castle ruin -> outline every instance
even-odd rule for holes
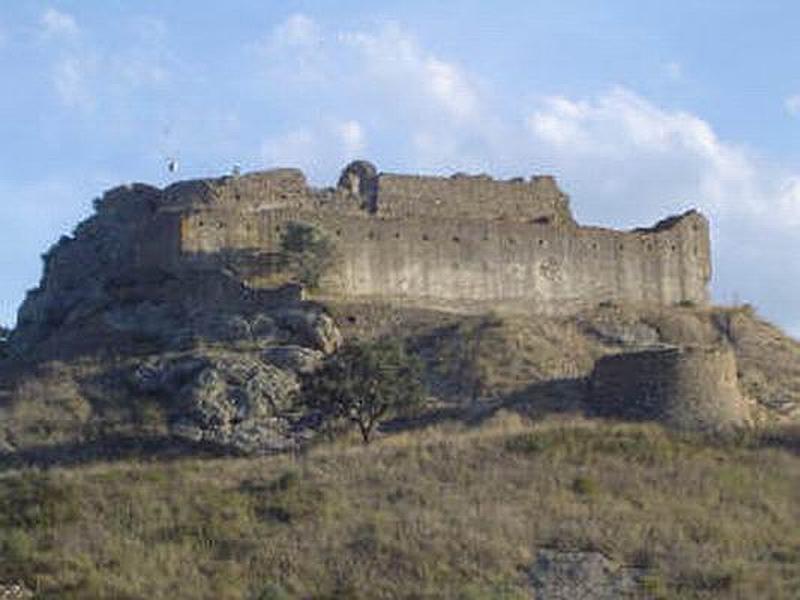
[[[597,414],[632,420],[650,420],[662,422],[677,429],[722,429],[746,426],[751,418],[750,408],[739,387],[735,354],[731,348],[718,344],[705,346],[653,347],[605,356],[596,362],[591,378],[591,396],[594,409]]]
[[[125,279],[209,272],[224,273],[252,290],[276,287],[276,254],[283,234],[291,221],[317,225],[333,241],[337,260],[320,282],[319,297],[373,300],[464,312],[480,312],[501,308],[546,315],[570,314],[603,303],[672,305],[678,303],[707,304],[710,269],[709,233],[706,218],[694,211],[666,219],[649,228],[623,231],[578,225],[570,212],[568,198],[548,175],[499,181],[484,175],[420,176],[379,173],[371,164],[359,160],[345,168],[336,188],[312,188],[298,169],[284,169],[175,183],[162,190],[141,183],[114,188],[96,202],[96,215],[79,225],[72,237],[64,237],[45,257],[45,270],[41,286],[31,292],[19,312],[19,328],[65,322],[80,312],[95,285],[97,298],[125,287]]]

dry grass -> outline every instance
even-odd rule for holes
[[[536,385],[543,382],[585,377],[590,373],[595,360],[604,354],[629,350],[624,346],[600,338],[592,332],[610,326],[617,328],[644,326],[652,330],[660,343],[679,345],[730,344],[736,353],[742,389],[759,406],[757,420],[769,422],[800,422],[800,343],[760,318],[749,305],[733,307],[699,307],[691,305],[663,307],[642,307],[608,304],[572,317],[560,318],[513,314],[466,316],[429,310],[394,307],[380,303],[348,304],[331,303],[331,307],[345,335],[369,338],[384,335],[404,336],[414,340],[432,368],[434,388],[444,397],[467,399],[471,396],[495,397],[510,396],[522,399],[546,396],[549,392]],[[568,391],[562,400],[565,405],[575,404]],[[550,406],[560,403],[558,398],[551,398]],[[555,387],[554,393],[563,395],[564,390]]]
[[[800,433],[722,440],[675,436],[655,426],[599,424],[580,420],[553,420],[533,425],[514,415],[500,415],[476,429],[453,425],[386,437],[368,448],[344,439],[297,457],[109,464],[48,472],[22,471],[0,476],[0,581],[21,579],[45,598],[259,598],[301,597],[306,598],[522,598],[528,594],[526,571],[539,547],[599,549],[625,563],[647,566],[650,596],[676,598],[795,598],[800,585],[800,456]]]

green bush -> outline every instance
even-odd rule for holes
[[[597,482],[591,478],[583,476],[579,476],[573,480],[572,489],[577,495],[584,496],[591,496],[596,495],[599,489]]]
[[[66,482],[57,482],[51,476],[33,473],[5,479],[0,487],[0,529],[19,527],[28,529],[47,528],[62,525],[76,520],[79,515],[79,499],[74,487]]]
[[[369,443],[376,427],[381,421],[391,415],[409,411],[420,404],[424,397],[422,383],[422,366],[419,359],[407,353],[402,343],[394,339],[386,339],[373,342],[352,341],[346,344],[328,359],[320,369],[303,380],[303,399],[307,407],[321,412],[326,418],[343,420],[357,426],[365,444]]]
[[[323,275],[333,264],[335,260],[335,251],[333,243],[327,235],[317,226],[302,222],[289,222],[280,242],[280,255],[283,266],[300,283],[312,289],[317,288]]]
[[[263,588],[257,597],[257,600],[290,600],[291,598],[290,594],[280,585],[269,581]]]

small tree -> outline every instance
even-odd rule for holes
[[[289,222],[281,239],[280,248],[281,259],[285,268],[290,271],[299,282],[311,288],[317,288],[321,278],[324,274],[333,264],[335,257],[334,245],[326,234],[316,226],[302,222]]]
[[[424,397],[422,382],[422,368],[419,359],[407,353],[402,343],[394,338],[374,342],[349,342],[329,358],[319,370],[307,376],[303,383],[303,396],[307,406],[321,411],[325,417],[345,420],[357,426],[365,444],[369,443],[377,425],[387,416],[409,410],[419,405]]]

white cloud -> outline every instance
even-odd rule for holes
[[[354,120],[349,120],[337,125],[338,132],[341,139],[344,151],[348,158],[354,158],[365,150],[366,146],[366,142],[365,133],[361,124]]]
[[[329,83],[328,77],[331,66],[327,63],[328,55],[323,48],[324,39],[321,27],[311,18],[303,14],[294,14],[272,29],[264,41],[256,46],[256,53],[263,59],[267,76],[274,80],[281,80],[285,86],[297,82],[302,84],[313,83]]]
[[[271,36],[271,43],[276,46],[285,46],[295,48],[303,48],[316,47],[320,45],[322,41],[322,32],[320,27],[314,20],[303,14],[293,14],[285,22],[276,27]]]
[[[644,217],[654,209],[659,212],[677,200],[689,201],[714,214],[734,214],[761,215],[782,226],[800,224],[800,208],[797,201],[800,186],[792,176],[764,166],[744,149],[721,140],[706,121],[686,112],[665,110],[624,88],[617,88],[593,98],[576,100],[563,97],[545,98],[526,120],[533,143],[531,151],[557,166],[562,173],[583,180],[593,173],[594,197],[604,190],[618,198],[615,213],[623,209],[633,216]],[[642,195],[648,199],[647,203],[640,202]]]
[[[786,98],[784,103],[787,111],[791,116],[800,117],[800,94],[796,94]]]
[[[411,34],[394,24],[385,24],[372,31],[351,31],[328,34],[315,22],[302,15],[294,15],[273,30],[259,49],[266,71],[269,95],[284,94],[289,98],[318,94],[325,105],[330,106],[328,113],[314,117],[329,120],[357,105],[361,123],[373,123],[379,129],[399,129],[399,135],[406,136],[405,144],[412,147],[414,162],[421,167],[453,166],[461,169],[485,164],[476,154],[471,137],[493,140],[494,118],[486,113],[480,85],[459,66],[427,51]],[[359,131],[349,125],[346,129],[345,154],[355,156],[363,152],[363,128]],[[331,139],[329,132],[320,132],[320,125],[310,126],[295,127],[293,138],[282,140],[290,147],[297,147],[301,131],[325,138],[336,144],[341,141]],[[313,159],[316,164],[332,164],[325,156]],[[316,153],[325,153],[324,146],[315,148]],[[268,140],[265,147],[270,148],[274,140]],[[310,162],[311,158],[303,157],[303,164]]]
[[[51,76],[53,87],[62,104],[69,109],[88,111],[98,107],[123,104],[115,118],[119,123],[130,104],[131,94],[144,88],[162,87],[170,81],[171,65],[166,47],[166,27],[162,20],[146,17],[136,17],[126,22],[117,37],[119,42],[111,49],[104,47],[88,30],[79,43],[52,46]],[[75,36],[78,32],[78,27],[71,16],[48,8],[41,19],[47,36]]]
[[[403,101],[411,101],[414,109],[419,110],[426,106],[445,116],[458,120],[477,118],[479,109],[479,96],[477,88],[461,68],[425,51],[411,35],[396,25],[390,24],[375,33],[359,32],[340,34],[339,40],[359,53],[360,64],[364,70],[364,75],[379,83],[392,93],[399,93]]]
[[[428,51],[409,33],[391,22],[371,30],[352,31],[329,35],[308,16],[294,15],[271,32],[272,47],[311,49],[317,78],[304,80],[307,87],[297,93],[324,94],[329,111],[281,136],[264,141],[263,158],[314,165],[313,171],[332,164],[326,148],[338,148],[337,155],[348,156],[363,152],[363,121],[391,133],[393,146],[406,154],[401,163],[430,170],[486,170],[499,174],[530,173],[544,168],[554,171],[567,186],[596,201],[578,205],[582,219],[614,225],[647,223],[679,208],[697,206],[711,214],[757,217],[765,224],[780,228],[800,226],[800,185],[796,176],[764,163],[742,147],[720,139],[708,121],[686,111],[666,109],[621,86],[589,98],[542,97],[532,108],[518,107],[525,116],[520,122],[493,101],[476,79],[462,67]],[[333,116],[345,107],[360,114],[359,123],[348,123]],[[295,66],[296,54],[271,54],[267,59]],[[680,64],[670,63],[667,70],[680,74]]]
[[[53,68],[53,81],[57,94],[66,107],[76,109],[89,110],[93,107],[94,101],[89,82],[90,73],[94,68],[91,60],[73,56],[60,59]]]
[[[532,110],[527,120],[530,141],[518,149],[535,163],[547,165],[577,200],[572,203],[581,221],[630,226],[652,223],[655,219],[695,206],[711,217],[715,297],[724,302],[733,297],[754,303],[770,317],[798,323],[800,313],[794,300],[800,275],[797,238],[800,233],[800,175],[760,158],[744,148],[720,139],[709,122],[684,111],[664,109],[628,90],[618,88],[587,99],[545,98]]]
[[[51,7],[46,9],[40,18],[40,25],[43,35],[46,39],[57,38],[73,38],[78,35],[80,30],[74,16]]]

